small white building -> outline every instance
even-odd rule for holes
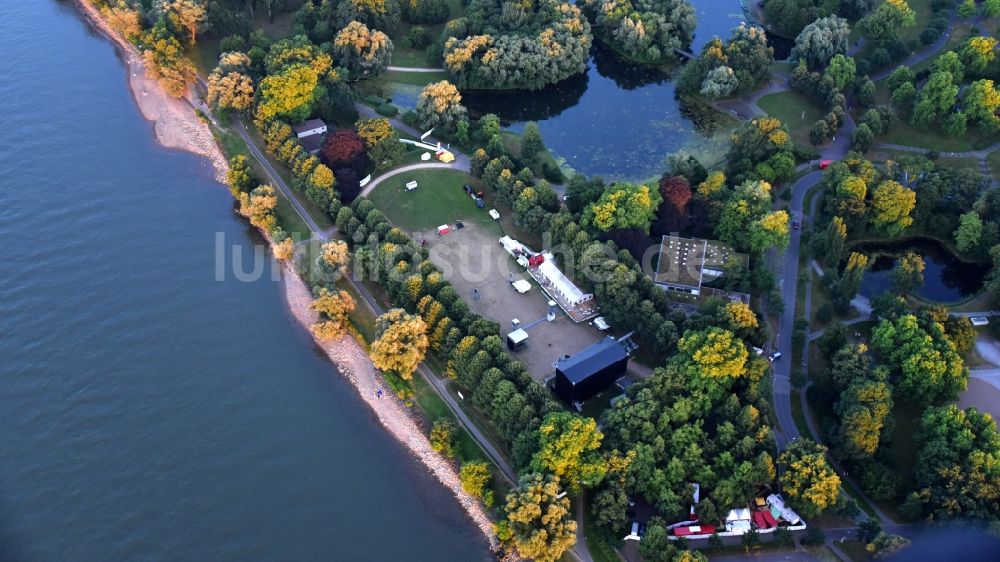
[[[322,119],[314,118],[303,122],[293,126],[292,128],[298,138],[301,139],[315,135],[325,135],[328,129],[326,124]]]

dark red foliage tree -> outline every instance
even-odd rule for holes
[[[657,212],[657,217],[653,227],[654,233],[663,235],[680,232],[688,227],[690,220],[690,204],[692,197],[692,191],[686,179],[680,176],[664,176],[659,183],[659,187],[663,200]]]
[[[363,141],[356,131],[349,129],[335,129],[327,135],[321,149],[321,159],[329,167],[334,170],[341,168],[351,168],[359,172],[369,165]]]
[[[342,167],[333,170],[336,180],[337,189],[341,196],[343,202],[347,203],[351,202],[359,195],[361,190],[360,183],[361,176],[356,169],[349,167]]]
[[[601,236],[602,241],[612,240],[619,249],[626,250],[645,268],[648,264],[642,264],[644,256],[648,262],[656,260],[656,252],[649,249],[652,248],[658,248],[653,239],[644,231],[638,228],[627,228],[625,229],[614,229]],[[656,264],[652,263],[654,270]]]

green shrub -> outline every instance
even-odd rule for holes
[[[376,106],[376,112],[384,116],[388,117],[392,117],[396,116],[399,112],[398,108],[394,105],[390,103],[384,103]]]

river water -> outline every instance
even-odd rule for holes
[[[0,271],[0,560],[32,561],[93,560],[483,560],[489,557],[484,541],[451,496],[399,444],[390,439],[287,311],[281,286],[268,275],[254,282],[240,282],[227,270],[226,282],[215,281],[216,233],[247,262],[266,255],[243,219],[233,215],[230,194],[213,180],[213,169],[195,156],[159,148],[126,89],[123,66],[109,43],[93,34],[69,3],[38,1],[0,3],[0,50],[6,58],[0,88],[0,235],[4,241]]]

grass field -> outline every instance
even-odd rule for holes
[[[220,54],[220,45],[222,37],[208,36],[210,37],[199,37],[198,42],[190,49],[188,54],[200,71],[206,74],[215,68]],[[293,13],[285,13],[276,15],[273,22],[268,19],[265,10],[258,10],[250,24],[253,29],[262,29],[268,37],[276,41],[289,37],[293,31]]]
[[[909,116],[904,114],[896,125],[886,134],[877,138],[876,144],[886,143],[920,147],[941,152],[962,152],[983,149],[1000,140],[1000,136],[983,134],[977,127],[970,127],[966,133],[960,137],[950,137],[943,133],[940,126],[933,126],[927,129],[922,129],[912,126],[909,122]]]
[[[379,210],[380,209],[393,224],[403,229],[412,231],[428,229],[442,224],[452,223],[457,219],[487,223],[493,223],[484,209],[477,208],[474,201],[463,191],[463,184],[469,183],[479,190],[483,189],[479,180],[466,173],[456,170],[432,169],[430,170],[419,170],[394,176],[379,184],[368,196]],[[419,188],[406,192],[403,187],[410,181],[418,181]]]
[[[814,123],[823,117],[823,113],[818,107],[805,97],[797,93],[788,91],[772,94],[762,97],[758,102],[758,106],[769,115],[778,119],[787,126],[795,142],[802,145],[810,146],[809,137],[809,132]]]
[[[380,75],[386,80],[393,83],[423,86],[435,82],[448,79],[448,74],[445,72],[411,72],[387,71]]]

